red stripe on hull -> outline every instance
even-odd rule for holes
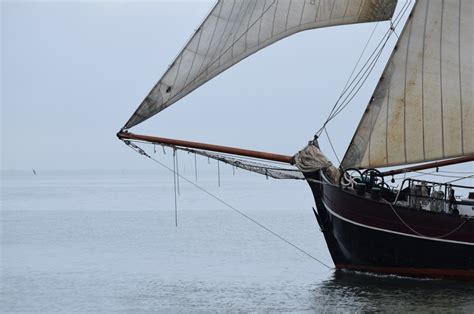
[[[336,264],[336,269],[344,269],[362,271],[378,273],[391,274],[419,277],[428,278],[426,277],[437,278],[445,278],[467,280],[474,280],[474,270],[455,270],[445,269],[413,268],[391,267],[384,267],[364,266],[345,264]]]

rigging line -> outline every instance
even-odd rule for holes
[[[338,104],[340,100],[344,96],[357,79],[361,73],[366,73],[365,67],[370,68],[373,63],[373,58],[375,53],[377,52],[377,56],[375,58],[378,62],[381,52],[385,47],[386,44],[391,36],[392,32],[392,27],[390,27],[386,32],[377,45],[370,56],[368,57],[366,61],[357,74],[352,80],[348,87],[341,92],[341,94],[337,100],[326,121],[320,129],[315,134],[319,136],[326,125],[330,121],[342,111],[347,105]],[[395,28],[396,28],[405,14],[411,2],[405,2],[405,3],[391,25],[392,26],[395,24]],[[348,94],[350,94],[357,88],[357,84],[352,87]],[[342,105],[342,109],[334,113],[334,109],[337,107],[341,108]],[[349,103],[354,97],[354,96],[350,98]],[[379,48],[382,43],[383,43],[383,47]],[[344,101],[346,101],[349,96],[348,95]],[[357,90],[357,93],[360,89],[360,86]],[[359,83],[361,79],[359,79],[357,83]],[[363,83],[366,81],[364,79]],[[375,65],[371,67],[373,68]]]
[[[195,187],[216,200],[232,210],[236,212],[248,220],[275,236],[281,240],[322,265],[329,269],[334,269],[328,265],[312,255],[303,249],[286,239],[282,236],[274,231],[270,229],[256,220],[243,212],[239,210],[225,201],[212,193],[198,184],[181,175],[176,173],[175,170],[169,167],[163,163],[149,155],[140,148],[139,147],[135,148],[129,145],[128,146],[133,150],[146,157],[150,159],[164,168],[170,171],[179,176],[184,180]]]
[[[196,182],[198,181],[197,168],[197,157],[195,152],[194,154],[194,158],[195,178]]]
[[[469,175],[471,176],[462,177],[464,178],[459,178],[449,181],[445,182],[445,184],[448,183],[450,183],[458,181],[465,179],[472,178],[474,177],[474,175]]]
[[[468,222],[471,218],[469,218],[465,217],[462,223],[455,228],[449,232],[443,235],[439,236],[428,236],[421,233],[415,230],[406,223],[397,212],[390,202],[386,201],[387,200],[382,199],[386,204],[390,205],[390,206],[392,210],[400,221],[406,227],[411,231],[417,235],[420,236],[433,239],[441,239],[445,238],[454,233],[457,231]]]
[[[339,101],[347,90],[349,83],[352,82],[351,80],[367,48],[369,43],[371,40],[379,23],[380,22],[377,22],[374,27],[371,34],[364,47],[354,67],[345,84],[341,92],[339,97],[332,108],[328,116],[329,117],[332,115]],[[365,63],[362,68],[361,69],[365,68]],[[360,72],[358,72],[357,76],[358,76]],[[326,125],[323,125],[323,129],[324,127]]]
[[[379,22],[377,22],[374,27],[359,57],[350,75],[347,80],[345,85],[343,89],[343,91],[345,90],[357,68],[370,42],[379,24]]]
[[[368,77],[370,75],[382,53],[387,41],[389,40],[390,36],[386,37],[388,38],[384,38],[385,41],[381,48],[377,48],[375,58],[372,54],[370,57],[358,73],[353,79],[346,90],[340,96],[336,102],[330,114],[321,128],[317,131],[316,135],[320,135],[327,124],[340,113],[355,96],[364,84]],[[341,100],[345,95],[346,97],[341,101]]]
[[[335,107],[336,107],[340,100],[354,82],[370,61],[384,40],[389,40],[385,38],[390,35],[391,29],[389,28],[382,37],[377,45],[371,54],[367,59],[357,74],[348,86],[348,83],[352,77],[354,72],[364,53],[373,35],[378,24],[378,21],[372,32],[361,54],[357,63],[347,81],[346,84],[329,115],[328,118],[332,115]],[[398,22],[401,18],[401,14],[405,12],[407,3],[405,3],[401,10],[395,19]]]
[[[377,63],[377,62],[382,54],[383,48],[385,47],[385,43],[384,45],[376,57],[371,63],[369,67],[364,71],[364,76],[360,78],[359,79],[356,86],[349,92],[343,101],[338,107],[337,111],[329,118],[328,122],[329,122],[333,119],[345,109],[351,102],[360,90],[364,85],[367,80],[375,67]]]
[[[432,175],[431,174],[436,172],[436,170],[433,170],[433,171],[426,173],[424,173],[416,175],[410,176],[409,179],[417,178],[420,177],[428,175]],[[409,172],[404,172],[404,174],[406,174]],[[405,179],[404,177],[403,179]]]
[[[474,174],[474,172],[460,171],[450,171],[442,170],[438,170],[438,172],[443,173],[458,174],[470,174],[468,175]]]
[[[174,150],[173,157],[173,170],[174,188],[174,196],[175,214],[175,226],[177,227],[177,195],[176,176],[176,157],[175,152]],[[146,156],[148,155],[143,155]]]
[[[348,94],[341,104],[338,105],[338,109],[328,118],[328,122],[336,116],[345,109],[365,83],[372,71],[375,67],[377,62],[380,58],[382,53],[386,46],[391,36],[394,32],[391,26],[377,46],[374,51],[368,59],[357,75],[352,81],[351,86],[362,72],[362,76],[347,94]],[[396,19],[396,23],[394,27],[396,28],[407,11],[409,6],[405,6],[403,10]],[[361,84],[360,82],[365,74],[365,77]],[[377,52],[374,58],[373,56],[375,52]],[[367,67],[364,71],[365,65]]]
[[[176,175],[177,187],[178,194],[180,197],[180,189],[179,174],[179,170],[178,155],[178,151],[176,148],[174,151],[176,163],[176,171],[177,177]]]
[[[373,55],[373,53],[367,61],[366,64],[370,62],[366,69],[362,68],[358,74],[353,81],[354,82],[359,74],[363,72],[362,76],[347,94],[348,94],[341,104],[338,105],[338,108],[334,114],[330,117],[329,117],[327,122],[331,121],[334,118],[347,107],[365,83],[372,71],[375,67],[382,54],[383,50],[388,42],[393,32],[391,27],[384,36],[379,44],[376,49],[377,53],[375,57],[370,61]],[[401,21],[401,16],[396,23],[395,27],[397,27],[399,22]],[[404,9],[403,15],[405,14],[408,6]],[[382,42],[384,41],[382,47],[378,48]],[[362,83],[359,82],[362,80]]]
[[[392,32],[391,28],[388,28],[385,33],[379,41],[376,47],[375,47],[370,55],[364,63],[358,73],[352,80],[351,84],[348,84],[350,85],[345,87],[348,87],[342,90],[340,98],[342,98],[342,94],[345,94],[349,88],[357,78],[373,57],[379,49],[383,42],[388,40],[388,37],[390,37]],[[401,21],[402,16],[402,14],[403,16],[408,8],[408,6],[406,2],[405,3],[398,14],[395,18],[395,27],[397,27],[399,22]],[[360,55],[359,59],[361,58],[364,52],[364,50]],[[366,45],[367,46],[370,40],[370,37],[369,39],[366,44]],[[369,36],[372,37],[373,33]],[[375,29],[375,27],[373,31],[374,33]],[[379,23],[378,21],[377,24]]]
[[[329,135],[326,127],[324,127],[324,130],[328,140],[331,148],[339,164],[341,163],[341,162],[335,150]]]
[[[440,177],[450,178],[454,178],[459,180],[466,179],[472,177],[473,177],[473,175],[460,177],[461,176],[446,175],[434,173],[432,173],[429,175]],[[411,171],[413,172],[423,174],[427,174],[427,173],[420,171]]]
[[[217,164],[218,178],[218,185],[220,188],[221,184],[220,171],[220,164],[219,160],[217,160]]]

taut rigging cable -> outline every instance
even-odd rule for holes
[[[358,93],[369,77],[381,56],[386,45],[392,34],[394,34],[398,37],[395,31],[409,7],[412,1],[411,0],[404,3],[398,15],[392,20],[390,20],[390,26],[365,62],[355,76],[353,77],[355,71],[359,64],[362,57],[366,50],[369,43],[373,36],[378,24],[376,24],[359,57],[344,87],[332,108],[326,120],[320,129],[316,132],[315,136],[319,137],[324,130],[333,152],[339,163],[341,163],[336,151],[335,150],[327,130],[326,125],[347,107]]]

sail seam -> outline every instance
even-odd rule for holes
[[[279,1],[280,0],[276,0],[275,10],[273,14],[272,28],[271,32],[271,36],[274,36],[275,21],[278,9]]]
[[[249,29],[253,26],[250,25],[252,20],[252,18],[255,12],[255,8],[257,7],[257,2],[256,0],[252,9],[252,13],[250,14],[249,19],[247,23],[247,30],[251,30]],[[244,40],[245,45],[245,49],[246,51],[248,47],[247,43],[248,41],[248,37],[249,31],[247,31],[245,37],[245,42]]]
[[[407,162],[407,134],[406,121],[406,117],[407,93],[406,95],[407,87],[407,81],[408,63],[410,46],[413,27],[413,19],[409,17],[409,21],[410,25],[409,24],[408,39],[406,52],[405,61],[405,74],[404,81],[405,79],[404,86],[404,152],[405,162]]]
[[[306,1],[303,1],[303,6],[301,12],[299,23],[298,25],[301,25],[302,23],[302,21],[303,17],[306,4]]]
[[[362,11],[364,3],[364,1],[362,0],[358,3],[360,3],[359,5],[358,14],[357,14],[360,18],[360,15]]]
[[[347,0],[346,0],[346,4],[345,9],[343,14],[344,18],[346,16],[349,5],[349,2],[351,1]]]
[[[426,159],[426,150],[425,131],[425,126],[424,111],[425,107],[424,100],[424,83],[425,74],[424,76],[425,64],[425,57],[426,39],[426,35],[427,21],[428,15],[429,1],[426,0],[426,5],[424,23],[423,39],[422,56],[422,72],[421,70],[422,82],[421,86],[422,92],[422,123],[423,145],[423,159]]]
[[[188,81],[190,73],[192,72],[195,62],[197,56],[199,51],[199,48],[201,41],[203,31],[202,26],[199,31],[199,35],[198,42],[196,47],[196,51],[194,54],[192,62],[185,80],[184,85],[186,85]]]
[[[319,0],[318,3],[318,5],[315,11],[315,17],[314,22],[316,23],[318,21],[318,17],[321,4],[321,1],[323,0]],[[308,23],[310,23],[309,21]]]
[[[222,40],[225,36],[227,32],[228,27],[231,20],[230,18],[232,15],[233,14],[236,2],[234,1],[233,1],[231,10],[228,18],[227,19],[224,29],[222,33],[216,46],[216,48],[221,47]],[[212,66],[217,60],[217,58],[210,62],[210,66]],[[206,73],[210,73],[207,71],[210,69],[206,69]]]
[[[221,17],[222,7],[223,9],[223,4],[221,4],[219,10],[218,15],[214,17],[216,17],[216,21],[208,46],[204,55],[206,57],[204,57],[198,70],[197,73],[199,73],[197,77],[199,77],[204,73],[202,72],[201,71],[202,67],[206,62],[206,58],[208,54],[210,47],[211,47],[214,40],[215,35],[217,27],[218,23],[219,25],[220,20],[224,20]]]
[[[390,73],[390,76],[388,84],[387,94],[387,98],[386,107],[387,107],[386,114],[386,121],[385,125],[386,129],[385,136],[385,144],[386,158],[386,162],[389,163],[389,152],[388,146],[389,141],[388,138],[389,120],[390,100],[391,85],[393,74],[394,73]],[[373,128],[372,130],[371,134],[373,132]],[[392,66],[392,64],[388,65],[391,66]]]
[[[442,151],[443,159],[445,156],[445,145],[444,126],[444,120],[443,111],[444,107],[443,96],[443,83],[442,66],[443,60],[442,62],[443,42],[442,40],[443,36],[443,31],[444,9],[444,1],[442,1],[441,8],[440,29],[440,60],[439,58],[440,66],[440,92],[441,114],[441,125],[442,147]]]
[[[211,66],[218,61],[220,66],[221,57],[232,47],[235,42],[234,43],[222,52],[223,48],[225,47],[222,47],[220,53],[219,51],[219,56],[218,56],[211,62],[210,63]],[[268,7],[260,16],[260,17],[255,20],[250,27],[246,28],[249,29],[259,21],[260,21],[260,27],[262,22],[262,18],[273,5],[276,1],[274,0],[273,1]],[[183,90],[189,87],[189,85],[193,84],[197,77],[187,85],[183,87]],[[239,40],[245,34],[241,34],[237,40]],[[223,35],[222,35],[219,42],[218,46],[220,46],[220,43],[222,40]],[[205,73],[209,74],[209,70],[207,68]],[[260,40],[260,29],[259,31],[259,42]],[[260,42],[256,45],[256,46],[260,46]],[[226,29],[228,24],[227,22],[226,27]],[[239,13],[240,15],[240,10]]]
[[[239,31],[239,26],[245,25],[243,23],[241,23],[243,24],[237,26],[236,30],[233,37],[231,47],[231,59],[235,58],[234,57],[234,52],[235,44],[243,37],[242,35],[245,34],[247,37],[248,31],[248,25],[246,26],[243,34],[242,33],[236,41],[235,39]],[[247,6],[240,16],[239,15],[238,20],[242,20],[242,22],[244,18],[247,14],[248,13],[251,6],[251,2],[249,2],[248,1]],[[253,14],[249,14],[249,22],[252,15]]]
[[[257,41],[257,46],[260,46],[261,30],[263,21],[263,17],[267,11],[271,4],[267,9],[265,8],[267,4],[267,0],[265,0],[264,4],[262,8],[262,12],[260,16],[255,22],[257,21],[261,22],[259,23],[259,27]]]
[[[240,20],[240,16],[244,14],[244,2],[242,1],[236,16],[232,21],[232,25],[230,29],[229,35],[232,36],[232,40],[230,45],[226,48],[226,44],[225,46],[224,44],[219,52],[219,61],[216,66],[220,66],[222,63],[222,58],[230,49],[231,59],[232,59],[233,50],[235,41],[235,37],[237,34],[238,29],[239,31],[239,26],[237,22],[238,21]]]
[[[463,156],[464,154],[464,139],[463,132],[464,134],[463,122],[464,118],[463,113],[463,108],[462,87],[462,81],[461,68],[462,70],[461,63],[461,11],[461,6],[462,2],[463,1],[459,0],[459,8],[458,29],[458,53],[459,75],[459,82],[460,104],[460,112],[461,134],[461,149]]]
[[[212,65],[218,61],[219,61],[218,65],[220,65],[221,57],[232,47],[230,46],[222,52],[223,48],[221,48],[221,51],[218,57],[216,57],[211,63],[210,61],[210,65]],[[184,97],[187,93],[182,92],[181,95],[176,94],[171,97],[167,100],[167,104],[168,103],[175,100],[177,96],[178,97],[180,97],[177,99]],[[251,27],[256,23],[257,23],[260,18],[261,21],[261,17],[271,8],[275,2],[275,0],[269,6],[262,14],[262,16],[253,23]],[[194,79],[181,89],[184,91],[196,81],[197,77]],[[206,72],[208,76],[209,74],[209,69],[206,69]],[[243,36],[245,34],[242,34],[237,40]],[[224,70],[219,70],[218,73],[222,72]],[[198,84],[201,85],[205,83],[206,82]],[[225,26],[227,27],[228,22]],[[240,10],[239,13],[240,15]],[[222,36],[221,39],[222,41]]]
[[[333,0],[333,4],[331,9],[330,14],[328,19],[331,19],[333,14],[334,9],[336,2],[336,0]]]
[[[289,6],[287,11],[285,25],[285,32],[288,31],[288,22],[290,11],[291,11],[292,3],[293,0],[290,0]]]
[[[390,28],[387,31],[379,43],[365,63],[360,72],[356,76],[351,84],[349,84],[348,89],[353,84],[360,73],[363,70],[367,63],[371,63],[373,62],[372,58],[375,53],[377,53],[376,60],[377,61],[381,53],[385,47],[393,32],[392,29],[397,27],[400,22],[407,11],[410,7],[411,1],[409,2],[405,2],[395,18],[394,18]],[[346,164],[350,163],[350,167],[360,167],[363,156],[354,157],[355,152],[358,146],[355,144],[356,138],[359,138],[356,132],[360,131],[363,126],[367,121],[362,118],[351,141],[351,143],[344,156],[343,161],[344,166],[349,166]],[[330,115],[322,127],[318,130],[317,135],[321,133],[325,125],[345,108],[349,103],[339,105],[336,113],[331,113],[334,111],[334,107],[331,111]],[[385,144],[385,159],[389,158],[388,157],[387,150],[387,138],[383,139],[383,134],[381,140],[385,142],[381,144],[381,149]],[[364,153],[371,154],[370,150],[368,150],[369,142],[364,142],[363,145]],[[389,71],[390,61],[393,56],[393,52],[392,55],[389,59],[389,61],[386,66],[384,72]],[[384,89],[384,101],[388,88]],[[384,79],[384,75],[382,75],[379,83]],[[377,118],[380,113],[381,108],[377,112]],[[370,105],[369,103],[366,110],[366,115]],[[385,120],[381,115],[381,123]],[[389,78],[386,78],[390,81],[391,75],[388,75]],[[368,132],[372,133],[373,129]],[[335,108],[339,100],[339,99],[336,103]],[[339,97],[342,98],[342,95]],[[349,161],[347,160],[352,159]]]

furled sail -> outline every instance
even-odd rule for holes
[[[412,14],[400,36],[396,47],[365,112],[342,162],[342,167],[372,168],[430,161],[474,154],[473,53],[473,13],[474,0],[418,0],[413,10]]]
[[[346,24],[386,20],[392,17],[397,0],[219,0],[202,24],[163,76],[146,97],[124,127],[126,129],[133,127],[174,103],[206,82],[253,53],[283,38],[300,31],[316,28]]]

